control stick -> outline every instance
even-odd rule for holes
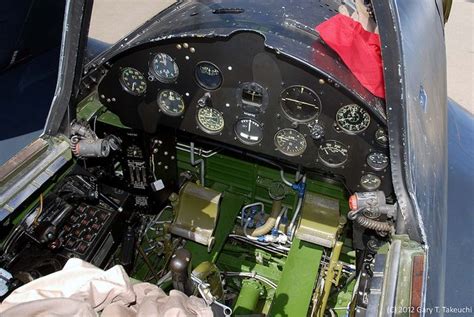
[[[181,248],[174,253],[172,257],[169,265],[172,276],[172,280],[174,289],[178,290],[184,293],[189,296],[193,294],[193,284],[191,278],[191,253],[187,249]]]

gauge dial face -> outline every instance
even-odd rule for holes
[[[326,166],[334,168],[335,167],[339,167],[346,163],[348,159],[349,150],[346,145],[338,141],[333,140],[329,140],[321,144],[318,150],[318,157]]]
[[[274,136],[274,143],[277,149],[282,153],[288,156],[297,156],[303,154],[307,147],[307,143],[304,135],[296,130],[289,128],[285,128],[278,131]]]
[[[373,174],[367,173],[369,174],[366,174],[361,177],[360,184],[365,190],[370,191],[374,191],[378,189],[380,187],[381,183],[381,179],[377,176]]]
[[[367,129],[370,124],[370,117],[369,113],[357,104],[350,104],[342,107],[337,111],[336,116],[336,123],[338,127],[342,129],[345,133],[350,134],[356,134],[362,132]]]
[[[375,135],[375,139],[378,144],[384,147],[387,147],[388,145],[388,136],[386,132],[383,128],[380,128],[376,130]]]
[[[298,86],[292,86],[287,88],[281,93],[280,102],[283,112],[292,120],[296,122],[308,122],[318,117],[321,110],[321,102],[319,96],[312,90],[304,86],[296,85]]]
[[[217,66],[209,62],[201,62],[196,65],[195,74],[196,80],[199,85],[203,88],[207,90],[215,90],[219,88],[223,82],[223,78],[222,74]]]
[[[234,131],[237,137],[242,143],[250,145],[258,144],[262,140],[263,136],[263,129],[261,124],[255,120],[247,118],[238,120],[234,127]]]
[[[121,70],[120,82],[125,91],[133,95],[139,96],[146,92],[147,84],[144,75],[139,71],[131,67],[127,67]]]
[[[224,127],[224,119],[222,113],[215,109],[210,107],[203,107],[198,109],[197,118],[198,126],[205,132],[209,134],[216,134],[222,131]]]
[[[159,81],[163,83],[170,83],[175,82],[179,75],[179,70],[178,66],[172,57],[164,53],[159,53],[154,56],[150,66],[150,70],[154,77]]]
[[[158,105],[161,110],[166,114],[170,116],[178,116],[182,115],[185,109],[185,105],[182,96],[178,93],[172,90],[163,90],[158,94],[157,101]]]
[[[376,171],[380,171],[386,169],[389,163],[389,159],[388,156],[383,153],[379,152],[373,152],[367,156],[367,163],[370,167]]]

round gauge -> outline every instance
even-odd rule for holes
[[[370,167],[376,171],[380,171],[386,168],[387,168],[388,164],[389,164],[389,160],[388,156],[383,153],[379,152],[373,152],[367,156],[367,163]]]
[[[221,85],[223,81],[223,77],[220,71],[217,66],[209,62],[201,62],[196,65],[195,71],[195,75],[197,83],[203,88],[209,90],[213,90],[218,89]]]
[[[244,144],[253,145],[258,143],[262,140],[263,136],[263,129],[260,123],[252,119],[245,118],[238,120],[234,127],[234,131],[238,139]]]
[[[157,53],[154,57],[151,63],[150,68],[151,72],[157,80],[163,83],[170,83],[175,82],[179,75],[179,70],[178,66],[172,57],[164,53]]]
[[[387,147],[388,145],[388,136],[386,132],[383,128],[378,128],[375,133],[375,139],[378,144],[384,147]]]
[[[370,117],[369,113],[357,104],[350,104],[342,107],[337,111],[336,116],[336,123],[342,130],[348,134],[356,134],[362,132],[367,129],[370,124]]]
[[[280,102],[283,112],[292,120],[299,122],[307,122],[317,118],[321,110],[321,102],[319,96],[312,90],[304,86],[297,85],[286,88],[280,95]]]
[[[185,108],[184,101],[181,95],[173,90],[163,90],[158,94],[157,101],[158,105],[161,110],[166,114],[172,116],[179,116],[183,113]]]
[[[381,179],[377,176],[373,174],[368,173],[368,174],[363,175],[360,180],[360,184],[365,190],[370,191],[374,191],[378,189],[380,187],[381,183]]]
[[[209,134],[216,134],[223,130],[224,126],[224,118],[221,112],[213,108],[209,107],[203,107],[198,109],[197,116],[197,121],[200,128],[205,132]]]
[[[147,84],[144,75],[139,71],[131,67],[127,67],[121,70],[120,82],[123,88],[129,93],[133,95],[141,95],[146,92]]]
[[[274,142],[277,149],[282,153],[288,156],[297,156],[303,154],[307,147],[307,143],[304,135],[296,130],[289,128],[285,128],[276,132],[274,136]]]
[[[321,144],[318,150],[318,157],[326,166],[331,167],[339,167],[346,163],[348,159],[348,154],[349,150],[346,145],[338,141],[333,140],[329,140]]]

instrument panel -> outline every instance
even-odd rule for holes
[[[184,133],[191,134],[245,150],[303,166],[308,169],[343,177],[349,189],[353,191],[383,189],[388,196],[393,192],[391,181],[388,154],[388,139],[385,126],[367,105],[357,99],[326,76],[301,63],[265,47],[263,38],[254,32],[240,32],[228,38],[191,38],[151,43],[126,52],[109,62],[110,67],[98,85],[99,99],[129,127],[140,129],[152,134],[160,132],[160,126],[172,127]]]

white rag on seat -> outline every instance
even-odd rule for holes
[[[213,316],[211,309],[203,300],[193,296],[189,297],[178,291],[172,290],[168,296],[165,292],[155,285],[148,283],[140,283],[132,285],[128,276],[122,266],[117,265],[106,271],[100,269],[80,259],[70,259],[62,270],[35,280],[13,291],[0,305],[0,313],[1,317],[34,316],[69,316],[94,317],[99,315],[103,317],[194,316],[204,317]]]

